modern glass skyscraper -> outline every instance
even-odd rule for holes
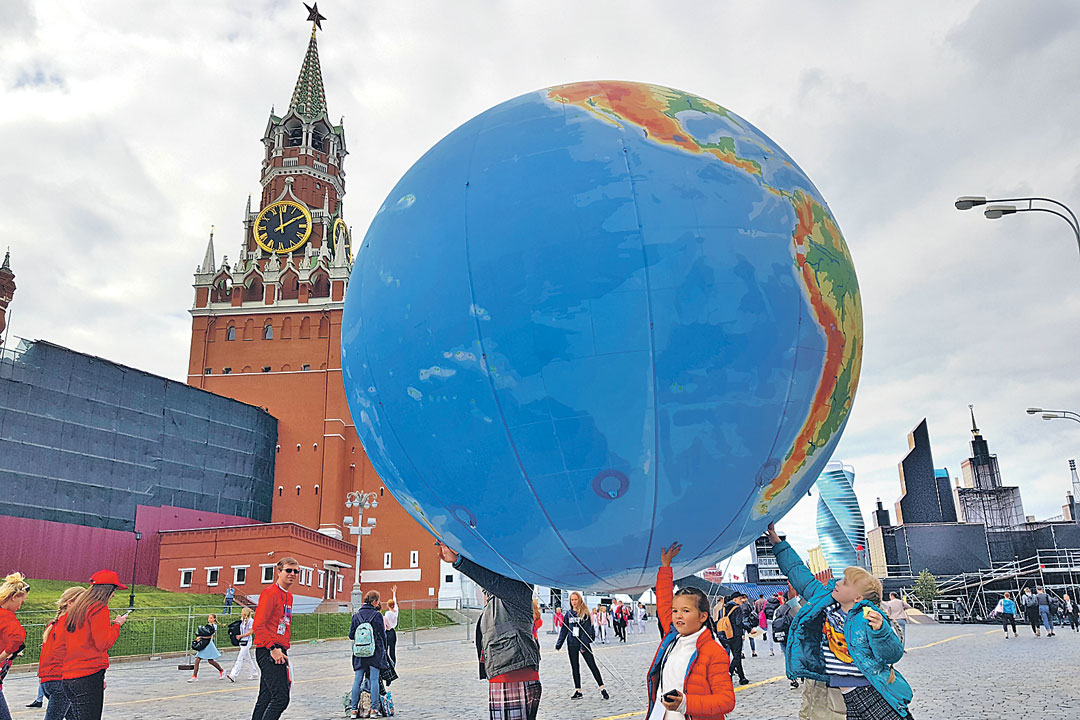
[[[828,464],[816,483],[819,494],[816,526],[821,546],[829,566],[838,575],[846,567],[853,565],[866,565],[866,544],[865,525],[853,487],[855,474],[854,467],[835,461]]]

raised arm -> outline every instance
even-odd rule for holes
[[[666,548],[662,548],[661,555],[661,564],[658,570],[656,584],[657,615],[665,636],[670,630],[672,619],[673,587],[673,571],[671,567],[671,563],[681,550],[681,543],[675,542]]]
[[[788,542],[779,538],[773,523],[769,523],[767,536],[772,546],[774,556],[782,573],[787,576],[789,582],[798,594],[804,598],[814,597],[826,591],[825,586],[813,576],[809,569]]]

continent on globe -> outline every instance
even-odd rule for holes
[[[854,266],[838,225],[814,185],[781,148],[743,119],[709,100],[661,86],[607,81],[563,85],[512,99],[473,118],[438,143],[407,172],[378,211],[357,254],[343,321],[343,372],[352,413],[366,451],[387,487],[431,532],[482,565],[512,577],[563,588],[626,589],[650,585],[662,544],[683,542],[675,573],[690,574],[742,548],[797,502],[830,458],[850,412],[861,365],[862,317]]]

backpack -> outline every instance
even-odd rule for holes
[[[240,646],[241,642],[239,638],[241,631],[241,620],[238,619],[228,625],[228,634],[230,641],[233,646]]]
[[[359,624],[356,629],[354,634],[353,651],[353,656],[363,658],[375,656],[375,644],[373,626],[368,622],[364,621]]]
[[[792,613],[789,608],[784,614],[774,617],[773,624],[773,641],[780,644],[786,643],[787,633],[792,621]]]
[[[730,617],[731,613],[736,611],[740,606],[736,605],[724,615],[721,617],[716,626],[718,631],[727,639],[732,639],[734,632]]]

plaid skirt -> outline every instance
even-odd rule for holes
[[[861,686],[843,694],[847,715],[847,720],[896,720],[911,719],[910,713],[906,716],[901,716],[873,686]]]
[[[489,683],[489,708],[490,720],[536,720],[541,694],[541,684],[539,680],[533,681],[497,683]]]

